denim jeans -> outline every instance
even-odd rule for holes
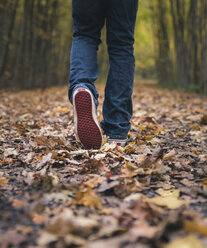
[[[106,21],[107,37],[107,42],[110,67],[107,81],[105,89],[105,99],[103,105],[103,114],[104,120],[100,123],[105,133],[109,138],[126,139],[131,126],[130,122],[132,114],[132,99],[131,97],[133,89],[134,73],[135,62],[134,55],[134,31],[138,6],[138,0],[73,0],[72,5],[72,10],[74,25],[74,39],[72,44],[71,55],[70,75],[69,82],[69,98],[72,103],[72,94],[76,88],[83,87],[89,89],[93,94],[96,105],[98,105],[98,93],[94,84],[98,76],[98,72],[97,53],[98,47],[101,42],[100,37],[102,28]]]

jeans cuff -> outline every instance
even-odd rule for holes
[[[73,92],[72,90],[71,98],[69,99],[72,104],[73,104],[73,100],[72,102],[73,98],[73,95],[76,89],[80,88],[84,88],[90,91],[93,96],[93,98],[94,102],[97,108],[98,104],[98,100],[96,99],[95,98],[93,94],[89,88],[83,84],[81,83],[78,84],[78,85],[74,87]]]

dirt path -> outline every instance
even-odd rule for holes
[[[60,87],[42,90],[11,92],[4,91],[0,92],[0,226],[0,247],[46,247],[129,248],[165,248],[200,248],[207,247],[207,113],[207,98],[191,94],[179,93],[136,85],[134,93],[134,112],[129,144],[124,148],[106,144],[98,151],[93,150],[89,151],[83,150],[75,140],[73,130],[71,105],[67,101],[67,87]],[[98,86],[100,93],[100,99],[99,114],[103,97],[103,86]]]

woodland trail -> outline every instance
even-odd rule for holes
[[[134,92],[134,113],[129,143],[124,149],[115,145],[106,144],[99,150],[84,150],[76,141],[74,136],[72,118],[72,108],[67,99],[67,87],[58,87],[41,90],[10,92],[5,90],[0,92],[0,244],[1,248],[13,247],[17,248],[24,247],[47,247],[126,248],[202,248],[207,247],[207,98],[193,94],[173,92],[136,84]],[[100,103],[98,112],[100,113],[103,99],[103,86],[98,85],[100,96]]]

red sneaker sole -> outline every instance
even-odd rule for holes
[[[77,133],[80,141],[83,145],[85,148],[89,149],[100,148],[102,144],[102,137],[101,132],[97,124],[93,118],[92,109],[92,101],[90,93],[86,91],[79,91],[75,96],[75,105],[77,116]]]

